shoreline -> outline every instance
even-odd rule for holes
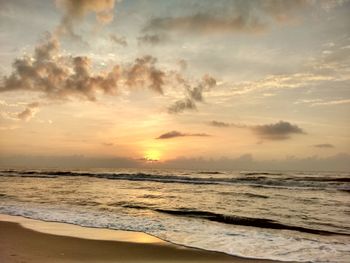
[[[277,262],[279,261],[268,260],[252,259],[229,255],[224,253],[204,250],[174,244],[160,239],[142,232],[115,230],[100,228],[83,227],[71,224],[44,221],[31,219],[19,216],[13,216],[0,214],[0,261],[6,263],[23,262],[30,263],[51,262],[55,263],[72,262],[82,262],[86,261],[95,262],[170,262],[226,262],[240,263],[243,262]]]

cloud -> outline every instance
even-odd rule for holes
[[[44,93],[50,98],[61,99],[65,99],[74,96],[90,100],[95,100],[97,91],[108,94],[115,93],[118,81],[120,77],[120,70],[119,66],[115,66],[110,72],[93,75],[91,72],[92,62],[88,57],[82,56],[73,57],[71,56],[62,56],[59,52],[59,43],[57,39],[49,35],[48,38],[36,47],[33,58],[26,56],[16,60],[13,64],[13,71],[11,75],[4,77],[3,84],[0,88],[0,92],[9,91],[16,91],[20,90]]]
[[[208,91],[215,87],[217,82],[215,78],[207,74],[205,75],[204,75],[201,81],[196,86],[192,87],[191,86],[186,80],[182,78],[178,78],[178,82],[184,86],[186,91],[186,98],[177,101],[168,107],[168,112],[172,114],[180,113],[186,110],[193,110],[197,109],[196,104],[196,102],[203,102],[203,93],[204,91]]]
[[[211,126],[220,127],[230,127],[231,125],[232,124],[223,122],[219,121],[216,121],[214,120],[209,123]]]
[[[143,32],[162,32],[172,31],[185,32],[193,34],[206,34],[229,33],[241,32],[250,33],[256,33],[264,31],[273,23],[284,24],[292,20],[294,20],[298,11],[308,6],[310,2],[306,0],[296,0],[292,1],[276,0],[267,0],[263,1],[257,0],[249,1],[232,1],[226,2],[221,5],[210,6],[205,10],[198,10],[188,15],[179,16],[159,17],[153,18],[143,27]]]
[[[106,69],[98,70],[94,67],[93,61],[87,56],[75,56],[61,52],[60,43],[57,37],[53,35],[47,34],[46,37],[37,44],[32,54],[28,54],[14,60],[12,72],[1,79],[0,84],[0,92],[31,92],[40,95],[44,95],[45,99],[54,100],[64,100],[77,99],[93,101],[97,101],[98,97],[102,95],[106,95],[111,96],[120,94],[119,90],[126,89],[148,89],[156,93],[163,95],[167,86],[172,85],[177,85],[178,89],[184,89],[185,98],[179,99],[171,104],[166,106],[168,113],[174,114],[189,110],[193,110],[197,109],[196,104],[204,102],[204,93],[209,91],[216,86],[216,79],[208,74],[204,75],[200,80],[189,79],[185,78],[179,70],[164,70],[158,67],[157,58],[147,55],[137,58],[132,62],[120,64],[116,64]]]
[[[279,122],[273,124],[259,125],[251,127],[251,128],[257,135],[263,139],[276,140],[282,140],[287,139],[293,134],[305,134],[303,130],[299,127],[288,122],[283,121],[279,121]]]
[[[180,100],[177,101],[170,106],[168,108],[168,112],[171,114],[175,114],[183,112],[186,110],[195,110],[197,109],[196,105],[191,99],[187,98],[186,99]]]
[[[222,128],[232,127],[239,128],[252,128],[255,126],[251,126],[243,124],[231,123],[219,121],[214,120],[210,122],[209,121],[209,125]]]
[[[12,72],[1,79],[0,84],[0,93],[13,91],[32,92],[45,95],[47,99],[58,100],[67,100],[73,98],[78,98],[84,100],[96,101],[98,95],[117,95],[120,88],[147,88],[163,95],[166,81],[176,75],[185,92],[186,98],[176,101],[171,105],[167,107],[169,113],[178,113],[187,110],[196,109],[196,102],[203,102],[203,92],[207,91],[216,85],[216,79],[206,74],[200,81],[195,81],[189,86],[189,81],[182,77],[179,71],[163,71],[157,67],[157,59],[149,55],[137,58],[132,63],[116,64],[110,69],[96,70],[90,57],[68,55],[61,52],[59,39],[61,35],[69,35],[73,37],[80,38],[74,31],[74,25],[81,22],[88,14],[94,14],[98,23],[103,24],[111,22],[113,18],[113,10],[118,0],[76,0],[56,0],[56,4],[63,12],[61,23],[53,33],[47,33],[46,37],[36,45],[32,55],[28,55],[15,59]],[[163,41],[166,36],[159,35],[147,35],[141,40],[153,42]],[[127,45],[125,38],[110,34],[110,40],[123,46]],[[188,66],[183,59],[179,64],[182,71]]]
[[[110,38],[113,42],[113,43],[126,47],[128,44],[125,38],[125,37],[114,35],[116,34],[110,34]]]
[[[17,114],[17,118],[24,121],[28,121],[34,117],[39,110],[39,103],[37,102],[32,103],[28,104],[24,111],[21,112]]]
[[[163,89],[165,73],[154,66],[157,61],[157,59],[151,56],[144,56],[144,57],[136,59],[134,64],[127,72],[127,79],[126,84],[130,87],[139,86],[143,86],[149,83],[148,87],[153,90],[163,95]]]
[[[159,165],[159,167],[170,168],[177,169],[175,168],[184,169],[188,168],[195,169],[207,169],[211,171],[215,170],[219,171],[226,170],[248,170],[252,171],[281,170],[289,170],[310,171],[350,171],[350,155],[345,153],[340,153],[335,155],[326,157],[311,156],[307,157],[300,157],[288,156],[284,158],[271,160],[257,160],[250,154],[245,154],[236,158],[220,158],[214,159],[182,157],[164,162]]]
[[[240,96],[252,93],[272,93],[276,94],[280,91],[284,91],[288,92],[293,89],[303,89],[309,94],[307,99],[301,98],[294,102],[296,104],[305,104],[311,107],[321,106],[344,105],[350,102],[349,97],[338,97],[331,100],[326,100],[319,97],[316,98],[312,97],[315,93],[313,91],[316,86],[327,88],[329,92],[333,92],[335,87],[341,87],[347,83],[350,79],[349,71],[350,65],[350,49],[344,48],[350,44],[350,39],[345,37],[330,44],[327,41],[327,48],[332,52],[329,54],[322,54],[321,52],[314,58],[302,64],[303,70],[282,74],[273,74],[257,80],[249,81],[244,81],[226,84],[228,88],[223,94],[226,98],[232,96]]]
[[[220,158],[212,159],[184,157],[180,157],[176,159],[156,162],[152,162],[153,167],[159,168],[200,169],[207,169],[211,171],[216,168],[218,171],[227,170],[264,170],[287,170],[312,171],[350,171],[350,155],[345,153],[340,153],[335,155],[322,158],[317,156],[303,157],[296,158],[292,156],[277,160],[257,160],[251,154],[247,154],[234,158]],[[86,157],[77,155],[69,156],[46,156],[24,155],[8,155],[0,154],[0,167],[9,168],[7,167],[44,168],[91,168],[99,167],[108,168],[126,168],[149,167],[150,163],[145,161],[145,159],[135,159],[119,157]]]
[[[165,133],[156,138],[157,139],[170,139],[180,137],[207,137],[211,135],[204,133],[183,133],[176,131],[171,131],[166,133]]]
[[[2,110],[0,110],[0,122],[3,124],[7,124],[1,128],[6,130],[6,127],[20,127],[16,124],[19,120],[23,121],[27,121],[26,122],[32,119],[39,111],[40,104],[38,102],[34,102],[26,105],[26,106],[23,111],[18,112]],[[13,103],[8,103],[4,101],[0,101],[0,105],[2,106],[9,107],[18,107],[23,105],[24,103],[23,102]]]
[[[314,147],[319,148],[334,148],[334,145],[326,143],[322,144],[319,144],[313,145]]]
[[[216,82],[217,82],[215,78],[209,75],[204,75],[201,82],[196,86],[192,88],[188,88],[187,91],[189,96],[192,101],[202,102],[203,100],[203,92],[211,89],[216,86]]]
[[[322,99],[303,99],[295,102],[294,104],[308,104],[312,107],[319,106],[330,106],[337,105],[348,104],[350,103],[350,99],[344,99],[332,100],[326,101]]]
[[[177,17],[173,17],[155,18],[149,21],[143,31],[183,31],[191,33],[203,34],[220,33],[226,33],[234,31],[245,31],[258,32],[264,30],[265,26],[257,21],[252,21],[247,23],[242,16],[239,16],[228,19],[224,18],[215,17],[210,14],[200,13],[195,13],[197,14],[187,16]]]
[[[188,65],[187,61],[184,59],[179,59],[177,62],[177,63],[180,68],[180,70],[184,71],[185,70],[187,69]]]
[[[109,146],[114,146],[114,143],[110,142],[103,142],[102,145],[104,146],[111,147]]]
[[[71,37],[74,39],[81,40],[81,37],[75,33],[74,26],[82,21],[88,14],[93,13],[95,14],[96,20],[99,24],[106,24],[110,23],[113,19],[114,14],[115,0],[56,0],[56,6],[63,11],[63,16],[61,20],[60,25],[57,27],[56,32],[59,35],[66,35]]]
[[[140,44],[155,45],[168,41],[168,36],[164,34],[145,34],[139,37],[138,38],[138,43]]]
[[[350,99],[343,99],[341,100],[333,100],[329,101],[315,102],[312,103],[311,106],[326,106],[337,105],[348,104],[350,103]]]
[[[55,37],[48,35],[47,38],[36,46],[33,57],[27,56],[15,60],[13,64],[13,71],[9,76],[5,76],[0,87],[0,92],[11,91],[28,91],[42,93],[51,99],[66,99],[74,97],[86,100],[95,101],[98,93],[110,95],[115,95],[121,83],[125,83],[127,87],[131,88],[136,87],[146,87],[162,95],[163,91],[164,80],[166,73],[156,67],[156,58],[149,56],[138,58],[131,64],[123,66],[116,64],[108,71],[104,70],[100,72],[95,73],[91,59],[86,56],[77,56],[61,55],[59,41]]]
[[[294,124],[284,121],[280,121],[276,123],[261,125],[247,125],[243,124],[229,123],[218,121],[212,120],[214,121],[209,122],[209,125],[222,128],[232,127],[249,129],[255,133],[259,137],[262,139],[273,140],[282,140],[289,139],[291,135],[296,134],[306,134],[301,128]]]

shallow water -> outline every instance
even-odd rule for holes
[[[115,170],[63,171],[45,170],[4,170],[0,172],[0,213],[53,221],[72,223],[84,226],[103,227],[115,229],[142,231],[175,243],[247,257],[273,259],[287,261],[332,262],[350,262],[350,177],[348,173],[296,172],[195,171],[179,170],[119,169]]]

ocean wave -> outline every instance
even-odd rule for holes
[[[68,171],[47,171],[33,170],[29,171],[11,170],[0,171],[0,176],[30,177],[37,178],[45,178],[49,179],[66,176],[82,176],[102,179],[117,180],[140,181],[144,181],[164,183],[199,184],[200,185],[217,185],[240,184],[258,187],[296,188],[325,189],[333,189],[343,191],[348,188],[346,184],[350,182],[350,178],[346,177],[297,177],[286,176],[268,177],[268,175],[279,175],[276,173],[258,172],[251,173],[247,173],[243,176],[232,176],[228,175],[215,177],[208,176],[212,174],[217,174],[220,172],[210,172],[207,177],[202,177],[208,172],[199,172],[203,176],[190,176],[166,174],[138,173],[102,173],[90,172]]]
[[[250,176],[254,175],[252,176],[259,175],[283,175],[282,173],[266,172],[243,172],[245,173],[241,173],[247,176]]]
[[[146,205],[126,203],[114,203],[113,206],[121,206],[125,208],[143,210],[150,210],[156,212],[167,214],[175,216],[179,216],[207,220],[220,223],[261,228],[270,229],[285,230],[296,231],[310,234],[325,235],[341,235],[350,236],[350,234],[310,228],[303,227],[284,224],[271,219],[246,217],[231,215],[220,214],[207,211],[200,211],[193,209],[183,208],[179,208],[175,210],[166,209],[150,207]]]
[[[311,234],[326,235],[350,235],[345,233],[333,232],[324,230],[314,229],[297,226],[293,226],[280,223],[274,220],[262,218],[254,218],[237,216],[220,214],[215,213],[206,211],[201,211],[182,209],[178,210],[154,209],[155,211],[172,215],[179,216],[183,216],[202,219],[228,224],[244,226],[273,229],[286,230],[302,232]]]
[[[225,174],[223,172],[215,171],[201,171],[197,173],[200,174],[207,174],[212,175],[221,174]]]

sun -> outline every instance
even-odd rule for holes
[[[144,156],[145,160],[150,161],[159,161],[161,156],[161,155],[160,151],[154,149],[151,149],[147,150],[144,154]]]

